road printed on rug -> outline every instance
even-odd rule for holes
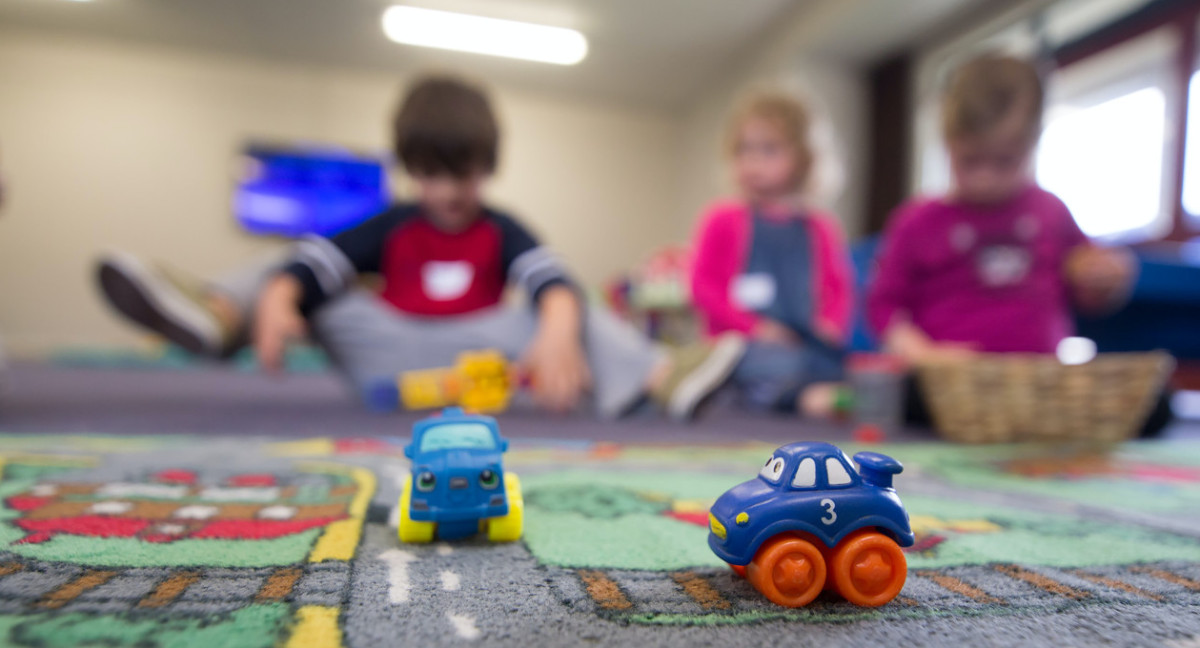
[[[898,482],[918,541],[907,553],[911,573],[897,600],[879,609],[856,608],[827,593],[798,611],[775,607],[718,560],[706,547],[708,505],[726,488],[751,476],[769,447],[687,448],[552,444],[513,449],[508,465],[522,474],[527,509],[524,541],[496,546],[478,538],[454,544],[400,545],[390,524],[405,465],[398,441],[362,440],[235,443],[207,448],[166,440],[117,441],[111,449],[90,438],[78,454],[54,454],[24,438],[17,453],[4,455],[0,497],[0,642],[15,645],[166,645],[201,642],[225,646],[368,646],[399,642],[423,645],[446,642],[528,645],[586,638],[599,644],[651,641],[662,628],[704,627],[733,643],[778,624],[805,623],[839,634],[876,621],[954,625],[957,619],[987,618],[998,624],[1040,614],[1102,618],[1113,611],[1170,618],[1161,636],[1187,636],[1200,603],[1200,537],[1177,519],[1197,509],[1189,454],[1126,447],[1099,461],[1094,451],[1038,458],[1022,451],[905,447],[892,450],[911,465]],[[1160,501],[1142,511],[1109,492],[1151,484]]]

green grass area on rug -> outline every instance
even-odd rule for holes
[[[896,485],[910,513],[918,543],[907,553],[911,574],[899,598],[880,609],[857,608],[826,594],[802,610],[774,607],[716,559],[706,545],[706,509],[725,489],[754,475],[774,447],[758,444],[703,446],[514,442],[506,463],[522,477],[527,507],[525,536],[521,543],[493,545],[478,539],[453,544],[401,545],[389,525],[406,467],[400,439],[316,439],[285,442],[241,437],[83,437],[0,437],[0,644],[19,646],[371,646],[392,643],[431,645],[484,641],[491,645],[758,645],[784,633],[813,644],[1046,645],[1156,645],[1200,637],[1200,446],[1186,443],[1137,443],[1108,447],[902,445],[877,448],[906,462]]]

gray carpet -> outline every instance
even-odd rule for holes
[[[295,374],[272,377],[219,366],[190,370],[96,369],[61,367],[32,363],[16,363],[11,369],[9,390],[0,409],[0,430],[10,433],[67,433],[86,432],[112,434],[216,433],[279,436],[405,436],[417,414],[377,414],[365,410],[337,378],[330,374]],[[504,416],[504,433],[513,437],[628,442],[684,442],[707,443],[735,440],[758,440],[783,443],[800,437],[835,441],[848,438],[851,430],[843,425],[804,423],[782,417],[751,417],[718,403],[693,425],[675,425],[652,413],[638,414],[618,423],[598,421],[585,415],[565,417],[547,416],[519,407]],[[911,431],[891,440],[917,440],[933,438],[929,432]]]

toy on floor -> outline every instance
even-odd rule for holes
[[[405,480],[399,501],[398,536],[405,543],[427,543],[435,539],[452,540],[483,533],[493,542],[515,541],[521,537],[523,528],[523,498],[517,475],[503,472],[502,457],[509,443],[500,436],[497,422],[491,417],[465,414],[460,408],[449,407],[439,414],[414,423],[412,442],[405,448],[405,454],[412,462],[411,474]]]
[[[860,452],[853,457],[860,469],[856,471],[843,451],[830,444],[810,442],[785,445],[774,451],[756,478],[729,489],[709,510],[709,547],[772,602],[795,608],[809,604],[823,589],[835,590],[853,604],[873,607],[883,605],[897,596],[906,581],[907,563],[901,548],[915,543],[907,514],[892,485],[892,476],[902,471],[902,465],[891,457],[871,452]]]
[[[405,372],[396,377],[380,380],[366,391],[366,398],[369,408],[379,411],[391,411],[401,408],[412,410],[434,409],[451,406],[458,406],[470,411],[484,413],[502,412],[506,409],[515,386],[520,386],[520,379],[514,375],[514,369],[500,352],[493,350],[464,352],[459,355],[454,366]]]

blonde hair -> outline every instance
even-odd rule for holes
[[[796,155],[797,167],[794,185],[796,189],[804,187],[808,182],[813,170],[814,160],[812,137],[812,116],[806,105],[796,97],[778,90],[766,90],[751,93],[742,98],[729,119],[725,139],[725,148],[727,155],[732,156],[737,152],[741,129],[748,122],[755,119],[763,120],[778,128],[784,138],[792,147]]]
[[[1031,63],[1014,57],[996,54],[986,54],[970,60],[959,67],[952,73],[942,99],[942,134],[947,140],[975,136],[985,133],[1010,117],[1014,111],[1021,111],[1025,131],[1031,142],[1036,140],[1041,131],[1044,94],[1042,82],[1036,69]]]

